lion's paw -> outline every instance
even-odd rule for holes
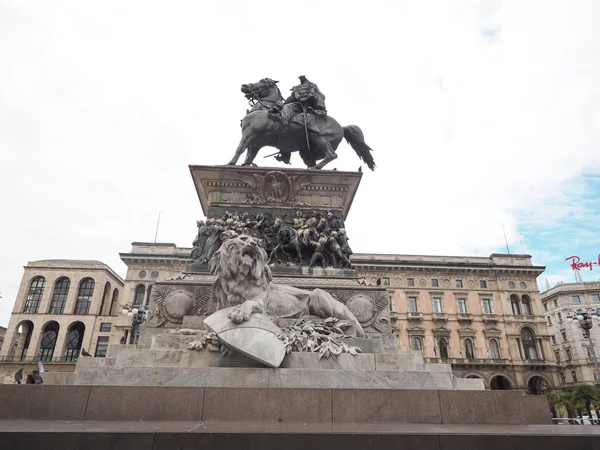
[[[249,315],[244,312],[241,307],[237,307],[231,311],[228,315],[228,318],[234,322],[238,324],[248,320],[249,319]]]

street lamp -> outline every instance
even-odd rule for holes
[[[595,367],[595,384],[600,387],[600,370],[594,347],[590,331],[593,326],[593,320],[600,321],[600,308],[584,310],[580,308],[573,312],[568,313],[567,318],[567,323],[572,323],[576,321],[581,329],[583,330],[583,336],[588,338]]]
[[[141,306],[135,305],[131,306],[128,304],[122,309],[122,314],[127,316],[131,319],[131,323],[132,331],[130,339],[130,344],[134,344],[137,334],[140,325],[146,321],[148,310],[147,306]]]

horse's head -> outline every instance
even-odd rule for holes
[[[241,92],[244,93],[247,99],[260,99],[265,98],[271,95],[276,91],[280,95],[278,87],[275,85],[279,82],[269,78],[265,78],[255,83],[243,84],[241,87]]]

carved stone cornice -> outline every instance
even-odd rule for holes
[[[204,214],[208,217],[208,208],[213,207],[254,207],[292,209],[300,207],[321,210],[333,210],[340,211],[345,219],[348,213],[362,176],[361,172],[344,172],[338,171],[297,169],[230,166],[201,166],[189,165],[190,170]]]

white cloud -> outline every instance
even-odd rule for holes
[[[0,183],[3,214],[0,229],[8,247],[0,257],[0,323],[7,322],[21,274],[20,267],[30,260],[53,257],[101,259],[123,273],[118,256],[134,240],[153,240],[157,211],[164,211],[159,239],[189,246],[200,209],[186,165],[226,163],[239,140],[239,121],[246,107],[239,85],[267,76],[279,79],[285,91],[303,74],[317,82],[327,96],[328,111],[342,124],[359,124],[375,153],[378,172],[365,174],[347,224],[355,251],[435,254],[488,253],[504,247],[503,224],[511,244],[517,244],[519,224],[555,221],[578,196],[574,182],[584,173],[598,173],[600,158],[595,145],[600,139],[600,35],[594,20],[600,11],[598,2],[422,2],[306,2],[302,4],[279,2],[104,2],[95,6],[80,2],[0,2]],[[346,143],[341,144],[335,168],[355,171],[360,162]],[[259,154],[258,163],[273,164]]]

